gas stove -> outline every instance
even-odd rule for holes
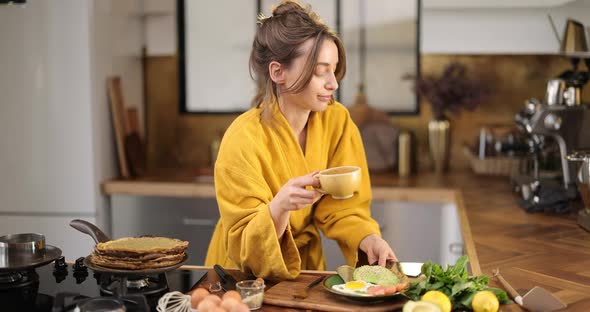
[[[138,311],[144,312],[156,311],[157,301],[166,293],[172,291],[188,292],[205,275],[206,271],[180,269],[150,276],[133,277],[115,276],[108,273],[96,273],[86,267],[83,262],[84,258],[79,258],[72,264],[66,263],[63,256],[51,263],[40,267],[18,271],[0,271],[0,311],[23,311],[40,312],[49,311],[53,312],[70,311],[115,310],[123,304],[129,312]]]

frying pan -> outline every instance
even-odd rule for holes
[[[60,257],[62,253],[61,249],[50,245],[46,245],[44,235],[36,233],[23,233],[21,234],[13,234],[0,237],[0,272],[9,271],[16,271],[30,269],[47,264]]]
[[[84,264],[89,268],[96,272],[103,273],[107,273],[118,276],[126,276],[130,277],[137,276],[142,276],[155,275],[174,270],[181,266],[188,260],[188,256],[185,254],[184,258],[179,263],[169,266],[159,268],[136,270],[112,268],[100,266],[91,262],[92,255],[85,257]],[[92,237],[97,244],[99,243],[106,242],[111,240],[105,233],[92,223],[78,219],[70,221],[70,226],[83,233],[87,234]]]

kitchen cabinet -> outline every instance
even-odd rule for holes
[[[452,264],[464,253],[463,243],[456,205],[451,203],[429,203],[382,201],[374,201],[372,205],[372,216],[379,222],[383,238],[389,243],[400,260],[406,262],[426,262],[430,260],[443,265]],[[346,263],[336,242],[322,237],[327,266],[327,270],[334,270],[339,266]]]
[[[113,238],[145,235],[164,236],[189,241],[188,254],[189,258],[187,264],[196,265],[204,265],[207,249],[219,216],[217,204],[214,198],[174,198],[155,196],[144,196],[140,197],[123,195],[117,195],[111,197],[112,211],[112,226]]]
[[[214,198],[172,198],[160,196],[144,196],[114,195],[112,199],[112,229],[114,238],[142,235],[158,235],[172,237],[190,241],[188,264],[203,265],[210,239],[219,217],[218,207]],[[452,264],[463,252],[463,244],[456,205],[452,203],[428,203],[375,200],[372,206],[372,215],[379,222],[383,238],[388,241],[400,259],[409,262],[425,262],[429,260],[444,264]],[[328,270],[333,270],[346,263],[337,242],[322,235],[322,241]]]
[[[493,6],[491,1],[482,2],[460,1],[425,1],[422,13],[421,38],[422,53],[459,54],[557,54],[560,46],[547,15],[552,15],[558,33],[561,37],[568,17],[575,19],[586,25],[590,25],[590,4],[586,1],[561,1],[537,2],[528,1],[518,5],[513,2],[495,2]],[[552,3],[556,5],[543,5],[539,3]]]
[[[502,1],[494,0],[424,0],[424,8],[428,9],[433,8],[514,8],[525,7],[529,8],[534,7],[554,7],[564,5],[575,0],[546,0],[542,1],[536,0]]]

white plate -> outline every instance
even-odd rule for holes
[[[401,262],[401,267],[404,274],[410,277],[418,277],[421,273],[421,268],[423,264],[424,263],[414,262]]]

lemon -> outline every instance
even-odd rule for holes
[[[430,302],[424,301],[411,301],[411,300],[405,303],[403,307],[403,312],[441,312],[441,310],[438,305],[435,304]]]
[[[440,291],[434,290],[432,290],[427,292],[421,297],[422,301],[427,301],[436,304],[442,311],[443,312],[450,312],[452,307],[451,304],[450,300],[447,295],[446,295]]]
[[[490,291],[485,290],[477,292],[472,301],[472,309],[476,312],[497,312],[499,308],[499,302],[495,294]]]

